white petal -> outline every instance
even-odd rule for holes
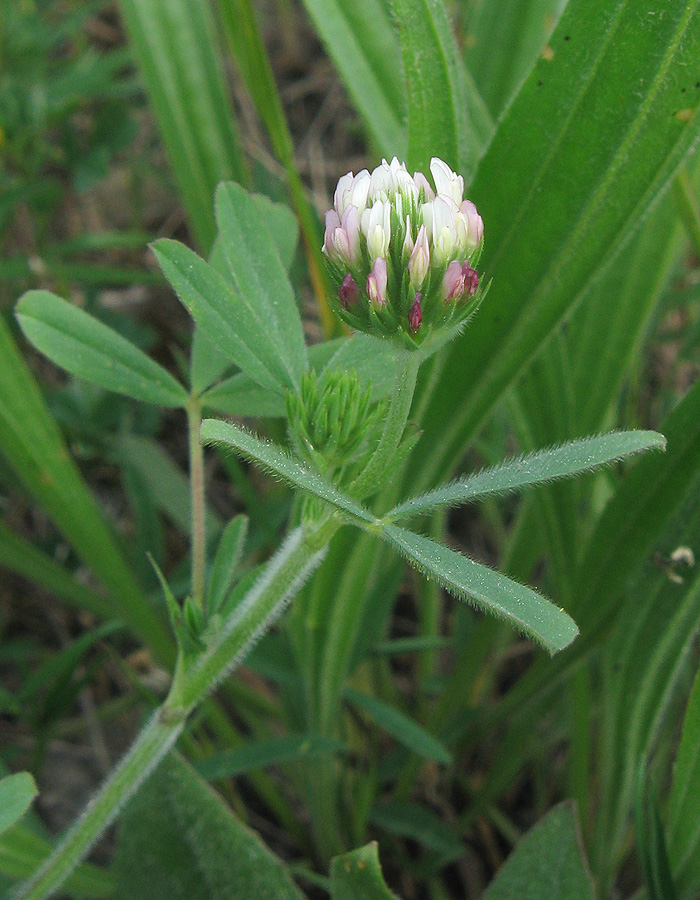
[[[368,196],[371,184],[371,177],[368,171],[365,169],[358,173],[353,182],[351,190],[351,201],[353,205],[357,207],[360,214],[363,212],[367,204]]]
[[[347,204],[346,197],[348,195],[353,183],[354,177],[351,171],[339,179],[334,195],[334,206],[339,215],[341,216]]]

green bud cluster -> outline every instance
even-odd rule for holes
[[[287,412],[291,442],[299,455],[325,474],[347,482],[369,456],[377,442],[385,404],[372,401],[370,387],[363,388],[355,371],[335,369],[318,374],[312,370],[303,374],[300,393],[287,392]]]

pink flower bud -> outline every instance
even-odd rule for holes
[[[325,217],[324,252],[330,256],[332,255],[334,250],[333,245],[333,236],[336,229],[340,227],[340,219],[334,208],[326,212]]]
[[[468,242],[471,246],[467,249],[472,249],[478,246],[482,242],[484,230],[483,221],[474,203],[468,200],[464,200],[460,205],[460,209],[467,222]]]
[[[409,310],[408,317],[409,330],[414,334],[419,330],[422,322],[422,311],[420,301],[421,297],[421,293],[417,291],[415,299]]]
[[[347,273],[344,277],[342,283],[339,288],[338,293],[339,299],[342,305],[346,310],[359,300],[360,294],[359,289],[351,274]]]
[[[457,260],[453,260],[447,267],[442,283],[442,296],[446,304],[461,297],[465,289],[465,278],[462,264]]]
[[[361,254],[360,247],[360,225],[359,212],[356,206],[352,205],[347,207],[341,218],[341,226],[344,230],[347,237],[348,251],[349,257],[348,262],[352,265],[358,262]]]
[[[386,260],[381,257],[377,257],[374,262],[373,267],[367,279],[366,290],[371,303],[375,309],[383,308],[386,304],[386,293],[388,277]]]
[[[422,285],[427,275],[430,265],[430,256],[427,232],[425,225],[421,225],[417,235],[416,241],[409,260],[408,265],[411,283],[416,290]]]
[[[477,272],[466,261],[462,267],[462,273],[464,280],[464,288],[469,295],[473,296],[477,291],[479,283],[479,277]]]

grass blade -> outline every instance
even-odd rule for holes
[[[440,377],[435,380],[418,453],[421,485],[429,485],[452,467],[500,397],[596,277],[611,263],[626,237],[638,227],[696,139],[700,116],[679,113],[678,73],[688,71],[700,47],[700,5],[674,0],[665,6],[663,18],[651,0],[570,0],[550,41],[553,57],[540,59],[504,116],[479,168],[469,192],[485,221],[484,274],[494,276],[493,288],[468,331],[439,359]],[[654,29],[640,29],[637,24],[648,16],[658,23]],[[622,114],[615,100],[622,91],[630,100]]]
[[[252,741],[232,751],[205,758],[197,762],[195,768],[204,779],[211,781],[242,775],[265,767],[317,758],[319,756],[335,753],[343,749],[343,745],[337,741],[310,735],[288,735],[284,737],[258,741]]]
[[[391,20],[387,4],[379,0],[360,0],[351,4],[338,0],[304,0],[304,5],[339,72],[348,91],[364,120],[367,130],[380,152],[389,158],[395,154],[405,159],[407,136],[404,124],[406,106],[404,85],[401,70],[395,63],[401,52],[398,37]]]
[[[146,599],[140,585],[127,565],[103,517],[72,459],[33,378],[17,349],[4,322],[0,319],[0,446],[6,459],[26,490],[41,506],[110,593],[115,612],[151,649],[159,660],[168,663],[173,659],[173,644],[161,621]]]
[[[215,188],[219,182],[230,179],[246,182],[246,172],[220,58],[217,51],[216,31],[208,0],[120,0],[119,6],[128,32],[131,46],[141,71],[166,147],[187,215],[199,247],[204,253],[210,249],[216,234],[212,205]]]
[[[452,757],[447,748],[437,739],[416,722],[394,707],[373,696],[359,692],[347,686],[344,691],[344,696],[354,706],[365,714],[376,724],[412,752],[417,754],[425,759],[447,765],[451,763]]]
[[[408,166],[427,173],[431,156],[438,156],[454,168],[462,171],[469,181],[492,131],[491,118],[457,51],[443,3],[424,0],[393,0],[393,9],[398,24],[407,94],[408,116]]]

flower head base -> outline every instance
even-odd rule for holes
[[[411,175],[396,157],[389,163],[385,160],[372,172],[348,173],[339,180],[334,196],[334,208],[326,213],[326,229],[323,250],[337,293],[336,313],[356,330],[393,337],[409,348],[416,348],[447,327],[459,327],[475,309],[482,296],[476,268],[483,243],[483,222],[472,202],[463,198],[464,181],[441,160],[434,157],[429,165],[435,188],[422,172]]]

